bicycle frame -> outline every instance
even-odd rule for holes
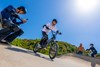
[[[57,42],[55,41],[56,39],[57,34],[60,34],[51,30],[52,34],[52,36],[47,42],[46,47],[52,42]]]

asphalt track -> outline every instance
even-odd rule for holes
[[[51,61],[48,56],[41,54],[36,55],[31,51],[27,50],[17,47],[13,46],[10,48],[7,47],[9,46],[3,45],[0,44],[0,67],[100,67],[100,65],[97,65],[94,61],[90,62],[88,62],[78,58],[72,57],[66,56],[68,57],[57,58],[53,60],[55,61]]]

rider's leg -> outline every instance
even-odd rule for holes
[[[92,52],[91,57],[94,57],[95,54],[93,53]]]
[[[0,31],[0,41],[3,39],[13,31],[8,28],[6,28],[1,30]]]
[[[0,41],[3,39],[13,31],[10,29],[11,24],[10,21],[4,21],[3,25],[3,29],[0,30]]]
[[[20,30],[13,33],[6,37],[5,39],[7,42],[11,42],[16,38],[19,36],[20,36],[24,33],[23,30],[20,29]]]
[[[41,38],[40,45],[43,46],[47,43],[48,37],[48,35],[46,34],[47,33],[42,31],[42,33],[43,37]]]
[[[90,55],[92,55],[92,57],[96,57],[97,52],[94,52]]]

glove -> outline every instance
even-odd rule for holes
[[[63,33],[59,32],[59,31],[58,29],[57,32],[57,33],[61,35]]]

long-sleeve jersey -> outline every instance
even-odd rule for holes
[[[97,51],[94,47],[90,47],[90,48],[89,51],[90,49],[93,53],[97,53]]]
[[[5,20],[10,20],[14,23],[18,25],[22,24],[23,23],[19,16],[18,17],[18,13],[17,13],[15,8],[11,5],[10,5],[1,11],[2,19]],[[17,20],[18,19],[22,22],[17,22]]]
[[[53,26],[52,23],[49,23],[45,25],[50,29],[48,29],[45,27],[43,27],[42,31],[47,33],[45,34],[47,34],[52,30],[56,32],[57,30],[56,26]]]

